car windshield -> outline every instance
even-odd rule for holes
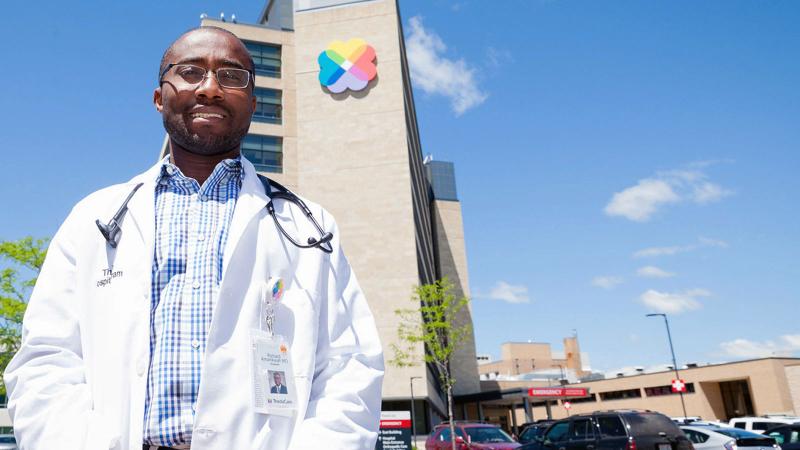
[[[464,429],[469,436],[471,442],[479,443],[502,442],[513,442],[510,436],[500,429],[495,427],[469,427]]]
[[[764,438],[764,435],[734,428],[718,428],[712,430],[714,431],[730,437],[738,439],[743,438]]]

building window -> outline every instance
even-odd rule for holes
[[[632,398],[641,398],[642,396],[641,389],[633,389],[614,391],[604,392],[599,394],[601,399],[604,401],[613,400],[627,399]]]
[[[282,124],[282,94],[280,90],[266,88],[256,87],[254,91],[257,101],[256,108],[253,117],[254,121],[278,124]]]
[[[277,78],[281,78],[281,47],[276,45],[272,45],[247,41],[244,41],[245,45],[252,57],[255,65],[255,74],[260,75]]]
[[[574,398],[568,400],[571,404],[575,404],[591,402],[595,402],[597,401],[596,396],[595,394],[590,394],[590,395],[586,397]]]
[[[431,186],[433,198],[440,200],[458,201],[455,178],[454,171],[454,165],[452,162],[438,161],[427,161],[425,165],[427,172],[427,176]]]
[[[655,396],[659,396],[677,394],[677,393],[672,392],[672,385],[666,385],[662,386],[648,387],[644,388],[647,397]],[[688,383],[685,385],[686,389],[686,393],[695,393],[694,383]]]
[[[243,155],[254,165],[256,170],[260,172],[282,173],[282,138],[278,137],[248,134],[243,140],[241,150]]]

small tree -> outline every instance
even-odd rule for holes
[[[50,240],[28,237],[15,241],[0,241],[0,258],[11,262],[11,266],[3,269],[0,273],[0,372],[4,371],[10,360],[20,347],[22,322],[30,292],[35,283],[45,258],[47,246]],[[6,395],[6,387],[4,381],[0,381],[0,395]]]
[[[456,450],[456,446],[453,407],[453,390],[456,380],[452,375],[450,368],[451,359],[455,351],[472,330],[469,324],[458,324],[457,315],[470,301],[465,297],[457,298],[452,292],[453,286],[446,277],[434,283],[415,287],[412,299],[417,307],[394,310],[399,319],[398,336],[400,345],[392,344],[394,356],[390,363],[398,367],[407,367],[415,365],[422,361],[434,365],[438,370],[441,383],[446,392],[452,449]],[[424,345],[424,355],[416,354],[420,344]]]

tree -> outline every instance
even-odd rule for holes
[[[456,438],[453,409],[453,388],[456,382],[450,370],[450,362],[455,351],[472,330],[469,324],[459,324],[457,318],[460,311],[469,304],[469,300],[465,297],[458,298],[453,292],[453,286],[446,277],[436,282],[415,287],[412,299],[415,303],[415,308],[398,309],[394,311],[399,319],[398,331],[399,345],[393,343],[394,358],[389,362],[396,367],[407,367],[416,365],[421,361],[435,366],[438,371],[441,383],[446,392],[452,449],[456,450]],[[417,354],[419,344],[423,344],[424,355]]]
[[[16,241],[0,241],[0,258],[12,264],[0,271],[0,371],[4,371],[9,361],[18,350],[21,342],[22,321],[27,305],[28,297],[35,283],[45,258],[48,243],[48,239],[34,239],[30,236]],[[0,381],[0,395],[6,395],[6,387],[4,381]]]

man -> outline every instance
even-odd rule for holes
[[[52,241],[25,316],[22,347],[6,370],[10,413],[21,449],[105,450],[171,448],[201,450],[340,448],[344,449],[373,449],[379,420],[383,359],[374,321],[357,282],[341,250],[334,218],[314,204],[307,204],[325,232],[333,233],[330,254],[313,247],[302,249],[287,240],[265,208],[269,199],[254,167],[238,153],[255,107],[253,62],[243,43],[226,30],[204,27],[183,34],[165,51],[153,100],[169,135],[170,156],[130,181],[95,192],[77,204]],[[288,351],[293,370],[284,372],[294,386],[296,406],[286,414],[257,411],[253,404],[258,392],[252,370],[254,330],[263,331],[261,312],[265,282],[280,279],[286,288],[274,309],[274,333],[281,338],[281,352]],[[299,243],[319,233],[294,204],[274,197],[276,220]],[[130,195],[127,212],[117,218],[121,232],[104,240],[94,220],[111,217]]]
[[[288,394],[287,388],[282,382],[282,377],[280,372],[274,372],[273,377],[274,384],[271,388],[271,393],[276,394]]]

